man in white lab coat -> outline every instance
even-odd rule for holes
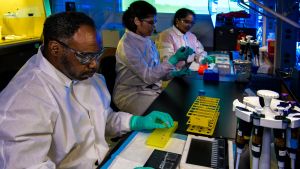
[[[44,42],[37,52],[21,69],[5,89],[0,93],[0,168],[10,168],[14,169],[23,168],[74,168],[78,169],[95,168],[95,164],[102,161],[109,149],[104,137],[121,135],[131,130],[136,130],[160,128],[173,126],[173,120],[168,114],[155,111],[144,117],[136,116],[123,112],[114,112],[110,107],[110,95],[106,86],[104,77],[96,72],[98,65],[98,60],[102,52],[93,20],[82,13],[73,12],[53,14],[45,21],[43,30]],[[157,123],[158,118],[162,123]]]

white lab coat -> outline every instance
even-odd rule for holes
[[[167,61],[160,63],[159,56],[158,52],[155,45],[152,40],[148,37],[143,37],[139,35],[128,30],[127,29],[125,33],[119,42],[116,52],[116,71],[117,75],[113,94],[113,98],[114,102],[119,109],[136,115],[140,115],[144,113],[144,112],[153,101],[157,97],[161,91],[161,79],[170,79],[170,72],[176,68]]]
[[[44,58],[40,48],[38,54],[35,55],[26,63],[0,95],[0,168],[18,169],[19,168],[57,168],[90,169],[95,168],[95,160],[102,161],[109,149],[105,139],[105,135],[120,135],[130,130],[129,123],[132,115],[122,112],[117,113],[112,111],[110,107],[110,95],[106,87],[105,81],[102,75],[96,74],[88,80],[73,82],[55,68]]]

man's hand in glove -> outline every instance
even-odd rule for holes
[[[130,126],[131,130],[142,130],[146,129],[147,130],[151,130],[157,128],[169,128],[173,126],[173,121],[172,117],[168,114],[163,112],[157,111],[152,111],[151,113],[145,116],[132,116],[131,120],[130,121]]]

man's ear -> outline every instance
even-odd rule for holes
[[[50,41],[48,44],[49,53],[52,55],[58,55],[61,49],[59,44],[55,41]]]

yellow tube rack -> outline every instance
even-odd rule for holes
[[[212,136],[219,116],[219,98],[215,98],[203,96],[198,96],[190,108],[186,115],[190,118],[187,122],[188,126],[187,131],[193,133],[195,133]]]

